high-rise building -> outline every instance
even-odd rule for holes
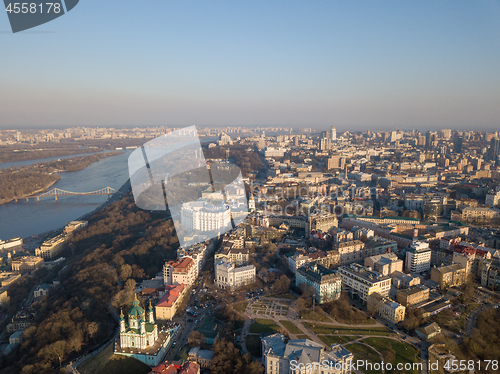
[[[320,150],[324,151],[325,150],[329,150],[331,145],[330,143],[330,139],[326,138],[322,138],[320,142]]]
[[[458,154],[462,153],[463,143],[463,137],[460,136],[455,139],[455,140],[453,149],[454,153],[458,153]]]
[[[336,127],[332,125],[330,131],[330,140],[333,141],[337,140]]]
[[[496,137],[491,139],[490,146],[488,151],[488,155],[489,161],[497,161],[497,160],[500,155],[500,138]]]
[[[419,241],[414,241],[406,251],[406,262],[405,266],[407,271],[411,273],[421,273],[429,270],[431,261],[431,250],[428,243]]]

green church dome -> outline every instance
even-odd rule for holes
[[[128,314],[130,319],[131,318],[138,319],[143,315],[145,311],[144,310],[140,305],[140,301],[137,299],[137,295],[135,295],[135,299],[131,308],[130,307]]]

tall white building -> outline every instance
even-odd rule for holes
[[[189,230],[208,231],[224,230],[224,232],[232,228],[230,210],[223,206],[216,206],[203,201],[194,201],[196,202],[185,203],[182,205],[181,214],[181,226]]]
[[[406,251],[406,258],[405,267],[408,272],[413,273],[421,273],[430,270],[431,262],[431,250],[428,243],[419,241],[414,241]]]
[[[336,127],[332,125],[330,131],[330,139],[331,141],[335,141],[337,139],[336,128]]]
[[[234,290],[245,285],[250,284],[255,282],[256,270],[254,265],[248,265],[240,267],[236,267],[234,263],[225,258],[222,258],[215,263],[215,285],[220,288],[225,289]]]

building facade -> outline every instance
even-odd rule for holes
[[[232,262],[225,259],[219,259],[215,265],[215,285],[221,289],[235,290],[245,285],[251,284],[255,282],[256,270],[254,265],[249,265],[238,267]]]
[[[431,256],[432,254],[428,243],[419,241],[414,241],[406,250],[406,261],[405,266],[407,271],[411,273],[421,273],[430,270]]]
[[[304,290],[311,290],[313,296],[318,304],[320,304],[339,299],[342,289],[342,284],[340,276],[336,274],[336,272],[328,269],[321,265],[314,263],[307,263],[298,269],[296,275],[296,286]]]
[[[348,291],[352,296],[356,295],[365,302],[367,302],[368,298],[371,294],[376,292],[382,296],[388,297],[391,285],[391,278],[371,270],[371,268],[367,268],[357,264],[350,264],[352,265],[339,267],[338,271],[342,279],[342,289]]]

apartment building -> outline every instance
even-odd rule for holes
[[[453,265],[444,266],[437,268],[432,268],[431,273],[431,280],[437,282],[439,285],[440,289],[444,289],[455,286],[458,286],[466,282],[467,276],[466,269],[460,264],[451,264]]]
[[[356,262],[362,262],[364,259],[364,243],[359,240],[349,240],[349,241],[334,243],[333,245],[333,249],[338,251],[339,255],[339,261],[340,265],[347,265]]]
[[[486,260],[482,269],[481,280],[481,285],[489,288],[493,290],[497,290],[500,289],[500,263],[498,262],[494,263],[493,261],[489,260],[487,262]]]
[[[307,263],[298,269],[296,275],[296,286],[304,290],[310,290],[317,303],[320,304],[339,299],[342,289],[341,278],[336,272],[316,263]]]
[[[183,284],[189,287],[189,286],[193,284],[196,279],[197,274],[198,270],[193,260],[189,257],[185,257],[181,259],[174,261],[169,261],[164,264],[163,269],[164,285],[179,285]]]
[[[428,243],[420,241],[414,241],[406,250],[406,260],[405,267],[408,272],[415,273],[421,273],[429,270],[431,261],[431,250]]]
[[[406,307],[401,305],[397,302],[387,297],[382,296],[375,292],[370,295],[368,299],[367,305],[367,309],[372,313],[376,313],[380,316],[385,320],[391,323],[395,324],[399,322],[404,320]]]
[[[387,297],[391,286],[391,278],[374,271],[370,268],[355,264],[349,264],[351,265],[339,267],[338,272],[340,274],[342,281],[342,288],[347,291],[353,296],[358,295],[360,299],[366,302],[371,294],[376,292],[383,296]]]
[[[64,245],[68,234],[64,233],[48,240],[44,241],[40,247],[35,249],[35,255],[41,257],[45,259],[51,259],[58,255],[64,248]]]
[[[165,285],[165,294],[160,300],[155,307],[156,319],[163,320],[172,320],[183,298],[186,293],[188,288],[184,285]]]

